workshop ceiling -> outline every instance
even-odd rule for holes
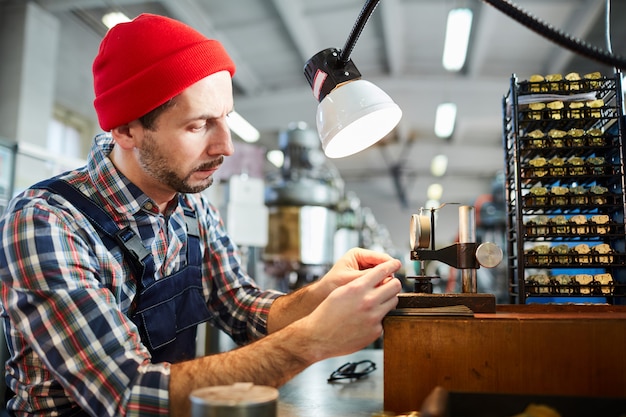
[[[480,195],[491,192],[491,182],[504,163],[501,141],[502,123],[502,97],[507,92],[513,73],[523,80],[534,74],[601,72],[611,76],[613,68],[571,53],[523,26],[488,4],[477,0],[382,0],[365,27],[350,56],[364,77],[384,89],[403,109],[403,118],[398,128],[380,144],[357,155],[332,161],[346,182],[346,189],[356,192],[363,205],[371,208],[379,222],[387,227],[394,242],[403,249],[407,247],[409,217],[426,203],[426,188],[433,182],[442,183],[444,191],[441,201],[472,204]],[[260,144],[268,149],[277,148],[277,134],[296,121],[304,121],[313,127],[317,103],[303,74],[303,65],[314,54],[329,47],[342,48],[365,2],[361,0],[170,0],[150,1],[125,0],[34,0],[40,7],[58,17],[62,26],[60,53],[65,62],[59,63],[57,93],[60,103],[82,109],[91,107],[90,63],[105,29],[99,18],[106,11],[122,11],[131,18],[143,12],[162,14],[184,21],[208,36],[219,38],[237,63],[235,79],[235,108],[263,133]],[[605,16],[607,3],[602,0],[516,0],[515,4],[558,29],[601,49],[607,49]],[[467,63],[459,73],[448,73],[441,64],[447,14],[452,7],[472,7],[474,18]],[[433,132],[436,105],[444,101],[453,101],[459,106],[455,134],[448,140],[438,139]],[[615,55],[626,56],[626,1],[613,1],[611,13],[611,38]],[[430,161],[435,154],[446,154],[449,160],[447,172],[441,179],[430,175]],[[398,189],[406,196],[407,206],[402,207]],[[451,229],[440,238],[453,237],[454,215]],[[392,171],[396,171],[398,181],[394,185]]]

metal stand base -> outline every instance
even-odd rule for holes
[[[475,313],[496,313],[496,300],[494,294],[478,293],[461,293],[439,294],[409,293],[401,293],[399,296],[399,301],[396,309],[411,308],[420,308],[443,307],[460,305],[464,305],[470,309]]]

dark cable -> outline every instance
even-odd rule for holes
[[[609,52],[600,49],[590,45],[566,33],[539,19],[507,0],[482,0],[533,31],[557,44],[583,56],[614,67],[618,69],[626,69],[626,59],[612,54],[609,40],[608,25],[610,10],[610,0],[607,0],[607,45]],[[343,64],[347,63],[359,37],[369,18],[381,0],[368,0],[362,9],[339,57],[339,63]]]
[[[623,58],[589,45],[569,35],[538,19],[507,0],[482,0],[491,5],[510,17],[532,30],[557,44],[586,57],[617,68],[626,69],[626,60]]]

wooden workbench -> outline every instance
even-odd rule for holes
[[[397,413],[420,409],[424,399],[438,385],[450,391],[486,393],[500,393],[602,397],[626,397],[626,306],[532,305],[498,305],[495,313],[469,316],[437,315],[411,315],[410,311],[393,312],[384,319],[384,408]]]

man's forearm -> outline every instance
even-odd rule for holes
[[[272,333],[285,327],[297,320],[311,313],[327,296],[330,291],[322,281],[316,281],[314,283],[278,298],[272,304],[269,314],[267,326],[268,333]]]
[[[251,382],[258,385],[265,385],[279,387],[319,359],[314,357],[302,347],[308,345],[308,341],[301,336],[308,333],[289,328],[264,338],[252,344],[227,352],[200,358],[177,364],[172,365],[169,391],[170,399],[170,416],[190,416],[190,406],[189,393],[195,389],[208,386],[223,385],[229,385],[238,382]]]

